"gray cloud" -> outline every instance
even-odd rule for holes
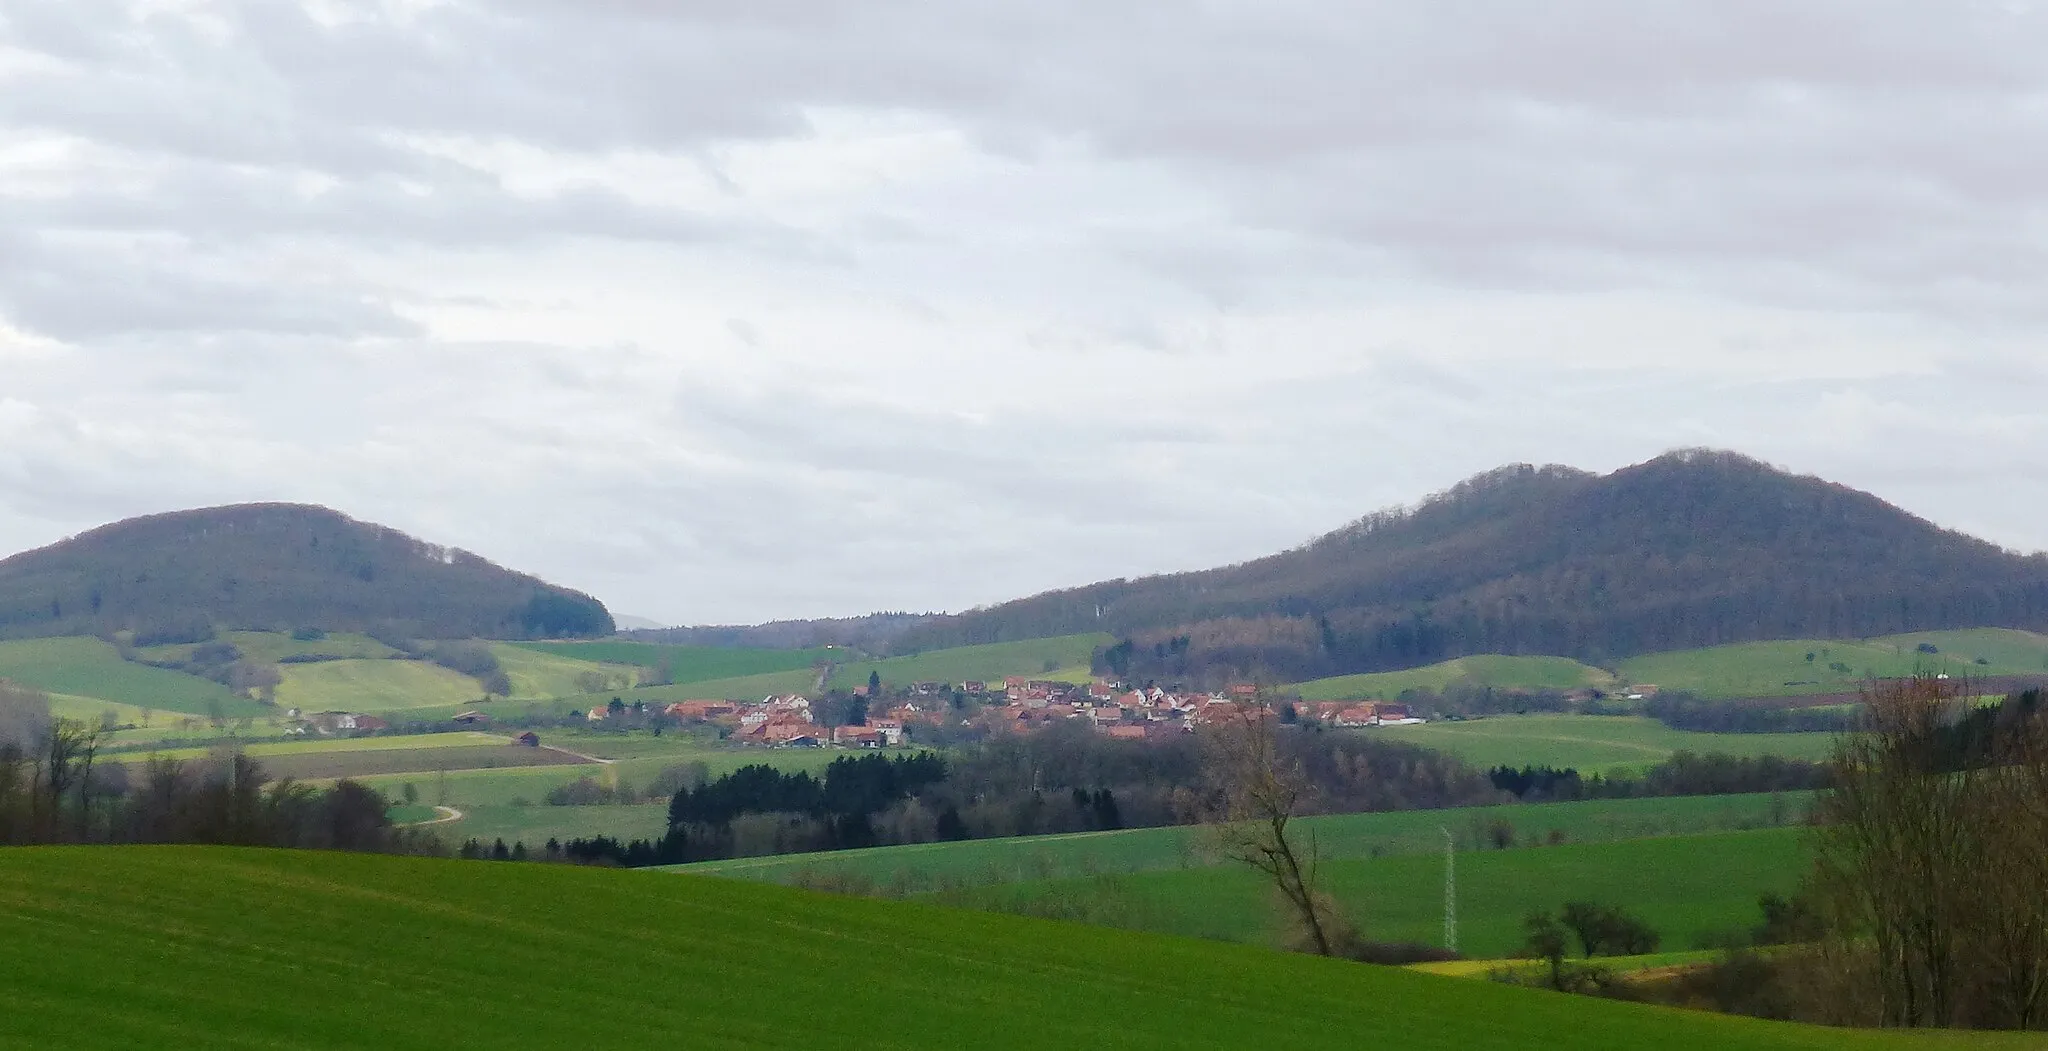
[[[2048,273],[2047,15],[2011,4],[1477,3],[977,4],[586,0],[319,5],[233,0],[175,6],[83,0],[0,11],[0,550],[25,547],[122,515],[239,499],[321,501],[601,593],[618,609],[676,620],[733,620],[978,604],[1064,583],[1250,558],[1509,460],[1611,468],[1678,445],[1721,444],[1873,489],[1921,513],[2023,548],[2048,546],[2048,483],[2028,459],[2048,429],[2040,288]]]

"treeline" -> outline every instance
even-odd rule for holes
[[[213,624],[242,629],[286,632],[309,625],[328,630],[385,631],[415,638],[536,638],[600,636],[613,631],[611,616],[597,599],[501,568],[474,554],[432,544],[319,507],[262,503],[136,518],[93,530],[56,545],[0,560],[0,638],[133,633],[138,644],[209,642]]]
[[[1008,736],[964,746],[953,754],[887,758],[879,754],[835,759],[821,778],[756,766],[679,790],[671,800],[669,831],[657,841],[578,840],[559,845],[558,857],[618,864],[655,864],[892,844],[1063,833],[1193,823],[1200,819],[1213,784],[1198,734],[1161,741],[1123,741],[1069,723],[1028,735]],[[1327,813],[1436,808],[1498,802],[1502,797],[1484,776],[1445,755],[1368,736],[1289,724],[1277,734],[1282,755],[1317,787],[1302,813]]]
[[[1761,793],[1817,790],[1832,786],[1832,769],[1829,764],[1775,757],[1743,757],[1682,751],[1636,776],[1582,775],[1576,768],[1528,767],[1498,767],[1489,772],[1489,781],[1495,788],[1525,803],[1598,799]]]
[[[427,852],[437,849],[436,841],[394,827],[388,817],[389,801],[373,790],[347,779],[325,789],[269,778],[258,762],[236,752],[196,761],[153,759],[138,767],[100,760],[97,727],[50,716],[46,696],[0,681],[0,844],[79,843],[195,843],[391,852]]]
[[[1856,705],[1802,708],[1749,703],[1703,700],[1679,692],[1650,698],[1646,701],[1643,713],[1674,729],[1699,732],[1732,733],[1846,732],[1855,728],[1860,718]]]
[[[1733,454],[1694,452],[1668,456],[1603,477],[1559,468],[1510,467],[1470,480],[1412,510],[1378,514],[1285,553],[1212,571],[1113,581],[1054,592],[913,626],[897,643],[898,648],[926,648],[1100,631],[1117,636],[1097,657],[1097,670],[1126,677],[1214,685],[1233,680],[1292,682],[1348,673],[1400,669],[1478,653],[1565,655],[1596,663],[1627,655],[1762,639],[1867,637],[1909,631],[1994,625],[2048,627],[2048,557],[2021,557],[1906,514],[1866,493],[1783,473]]]

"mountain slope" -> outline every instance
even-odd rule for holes
[[[0,638],[137,631],[139,643],[204,633],[205,625],[264,630],[394,631],[421,637],[561,637],[609,634],[612,618],[596,599],[505,569],[469,552],[429,544],[392,529],[358,521],[325,508],[285,504],[252,504],[154,515],[107,525],[53,545],[0,560]]]
[[[1515,466],[1480,475],[1408,511],[1378,513],[1291,551],[1231,567],[1058,591],[931,622],[905,636],[899,649],[1107,629],[1131,643],[1104,655],[1107,663],[1136,675],[1205,678],[1246,675],[1282,681],[1406,667],[1479,653],[1560,655],[1598,662],[1624,655],[1762,639],[1867,637],[1909,631],[1981,626],[2048,627],[2048,556],[2023,557],[1914,517],[1865,492],[1776,470],[1736,454],[1688,450],[1600,476],[1567,468]]]
[[[0,939],[37,949],[0,958],[0,1044],[13,1047],[402,1048],[966,1048],[1388,1047],[1469,1051],[1671,1048],[1852,1049],[2031,1046],[2026,1038],[1825,1029],[1563,995],[1210,942],[677,875],[540,865],[289,851],[175,847],[35,848],[0,851]]]

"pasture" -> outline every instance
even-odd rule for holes
[[[396,655],[398,651],[365,635],[339,632],[329,633],[318,639],[302,640],[285,633],[244,631],[232,631],[219,634],[218,641],[234,645],[247,660],[274,663],[288,657],[320,657],[366,659],[381,659]],[[138,648],[137,653],[151,660],[188,660],[198,644],[168,644]]]
[[[1314,837],[1324,855],[1333,859],[1363,859],[1442,851],[1444,830],[1449,830],[1461,851],[1485,850],[1493,823],[1507,821],[1519,843],[1587,843],[1782,826],[1801,822],[1811,799],[1806,793],[1601,800],[1317,816],[1298,819],[1298,828]],[[1197,827],[1170,827],[893,846],[848,851],[712,861],[676,867],[682,871],[764,881],[799,882],[825,877],[916,891],[971,884],[992,884],[1203,867],[1214,863]]]
[[[1494,716],[1456,721],[1378,727],[1357,731],[1445,752],[1480,768],[1537,766],[1572,767],[1584,773],[1638,771],[1682,751],[1819,760],[1829,756],[1835,736],[1827,733],[1721,734],[1675,730],[1647,717],[1536,714]]]
[[[511,684],[511,699],[544,699],[587,693],[630,690],[638,684],[641,669],[630,665],[582,660],[534,649],[518,644],[495,643],[489,647]]]
[[[801,671],[849,658],[850,652],[836,647],[793,650],[666,645],[619,640],[555,642],[523,642],[504,644],[504,648],[517,649],[585,662],[632,666],[652,670],[666,665],[675,684],[747,677],[778,672]]]
[[[1576,997],[1209,942],[717,880],[582,868],[331,853],[184,847],[51,848],[0,851],[0,940],[38,949],[0,959],[0,1043],[16,1047],[421,1048],[899,1047],[1352,1048],[1365,1044],[1433,1051],[1744,1049],[2001,1049],[2036,1045],[2038,1039],[1820,1029]],[[820,976],[858,977],[829,1011],[791,1007],[819,1002]]]
[[[1972,629],[1908,634],[1865,640],[1799,640],[1749,643],[1648,655],[1622,660],[1617,668],[1624,679],[1712,698],[1791,696],[1854,691],[1868,679],[1906,676],[1921,672],[1972,675],[2048,675],[2048,636],[2008,629]],[[1933,654],[1918,651],[1921,644],[1936,648]]]
[[[344,711],[371,713],[435,706],[456,707],[478,703],[483,696],[482,686],[473,678],[422,660],[342,660],[280,666],[282,681],[276,690],[276,703],[282,708],[297,708],[305,712]]]
[[[1006,675],[1048,679],[1057,676],[1066,681],[1088,682],[1090,660],[1095,648],[1116,642],[1113,636],[1099,633],[950,648],[911,655],[837,665],[827,685],[832,688],[847,689],[866,684],[872,672],[887,686],[902,686],[921,681],[935,681],[957,685],[964,680],[994,680],[998,685]]]
[[[1309,681],[1288,687],[1309,702],[1357,699],[1395,699],[1408,690],[1441,691],[1452,685],[1534,689],[1569,690],[1584,686],[1611,687],[1615,676],[1605,671],[1564,657],[1478,655],[1402,671],[1349,675]]]
[[[268,709],[211,681],[175,671],[124,661],[113,646],[97,638],[69,637],[0,642],[0,677],[50,693],[106,701],[135,708],[197,716],[220,714],[231,718],[264,714]]]
[[[1812,863],[1801,829],[1789,828],[1459,853],[1457,860],[1459,949],[1472,957],[1493,958],[1514,955],[1524,943],[1523,918],[1536,909],[1555,909],[1570,900],[1622,905],[1661,933],[1665,949],[1697,948],[1719,933],[1746,929],[1761,919],[1756,900],[1761,893],[1790,894]],[[1277,944],[1285,939],[1285,915],[1276,907],[1270,882],[1241,866],[1227,864],[1186,870],[1035,881],[941,892],[938,900],[965,906],[1073,917],[1130,928],[1254,944]],[[1346,915],[1375,940],[1442,944],[1444,862],[1440,855],[1416,854],[1364,860],[1332,860],[1323,865],[1327,889]]]

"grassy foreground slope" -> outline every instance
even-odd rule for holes
[[[562,867],[215,848],[26,848],[0,852],[0,939],[38,949],[0,958],[0,1044],[44,1047],[502,1047],[1215,1047],[1512,1049],[2021,1047],[2025,1043],[1973,1035],[1916,1035],[1825,1030],[1578,998],[1226,945],[803,892],[746,883]],[[830,1010],[817,1010],[819,976],[846,976]]]

